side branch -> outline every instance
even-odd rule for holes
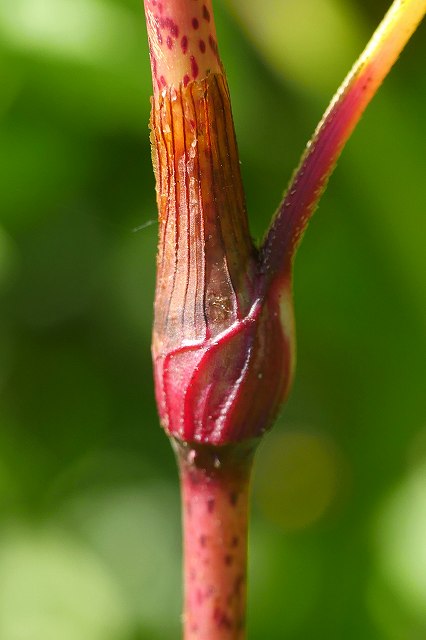
[[[307,146],[298,168],[294,174],[287,191],[273,219],[261,249],[262,270],[267,284],[287,277],[297,248],[309,220],[316,208],[343,147],[360,119],[365,109],[425,14],[426,10],[426,0],[395,0],[365,49],[335,95]]]

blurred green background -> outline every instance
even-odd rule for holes
[[[0,640],[169,640],[179,638],[180,560],[179,500],[174,459],[156,418],[149,352],[157,226],[147,126],[151,88],[142,8],[138,0],[0,0]],[[425,239],[426,42],[424,25],[417,33],[366,114],[347,148],[295,261],[295,296],[298,336],[298,368],[293,393],[276,427],[261,446],[255,472],[250,549],[249,640],[421,640],[426,638],[426,262]],[[331,96],[388,6],[385,0],[217,0],[217,23],[222,55],[228,71],[253,234],[260,238],[307,140]]]

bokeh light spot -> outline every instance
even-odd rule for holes
[[[360,51],[362,44],[360,21],[350,4],[341,0],[264,0],[260,2],[241,0],[228,0],[231,4],[259,51],[271,68],[288,81],[292,82],[305,92],[322,97],[335,88],[336,79],[349,67],[355,57]]]
[[[134,51],[136,36],[136,29],[129,12],[113,3],[105,3],[99,0],[2,0],[0,7],[0,33],[5,41],[18,48],[44,55],[53,55],[67,59],[100,64],[110,63],[113,57],[120,60],[128,58]]]
[[[93,640],[115,640],[128,637],[129,630],[126,614],[126,607],[121,594],[109,572],[95,554],[61,531],[47,528],[39,532],[12,528],[3,533],[0,555],[0,637],[5,639],[28,640],[79,640],[86,638]]]
[[[265,442],[259,453],[255,485],[255,493],[257,501],[265,516],[285,530],[297,530],[310,526],[321,518],[333,502],[337,492],[339,480],[340,460],[334,444],[321,434],[292,432],[279,435],[271,435]]]
[[[403,481],[389,498],[382,511],[375,531],[377,560],[379,572],[393,594],[411,615],[426,625],[426,461],[417,468]]]
[[[159,638],[178,637],[180,587],[180,536],[178,492],[165,483],[126,486],[108,491],[82,494],[67,505],[64,514],[91,544],[110,567],[126,595],[126,600],[133,617],[142,628],[155,631]]]

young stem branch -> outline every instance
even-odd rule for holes
[[[245,640],[246,579],[249,483],[254,445],[233,445],[221,447],[186,445],[176,441],[175,446],[181,479],[183,524],[184,568],[184,640]]]
[[[308,145],[268,231],[261,250],[266,284],[287,277],[289,268],[308,221],[313,213],[324,190],[338,158],[345,144],[372,98],[426,12],[426,0],[395,0],[363,52],[333,98]]]

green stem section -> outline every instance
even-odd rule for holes
[[[220,447],[186,444],[174,440],[181,480],[184,560],[184,593],[183,634],[184,640],[244,640],[245,634],[247,567],[247,543],[249,500],[249,487],[254,447],[252,443],[243,445],[231,445]]]

